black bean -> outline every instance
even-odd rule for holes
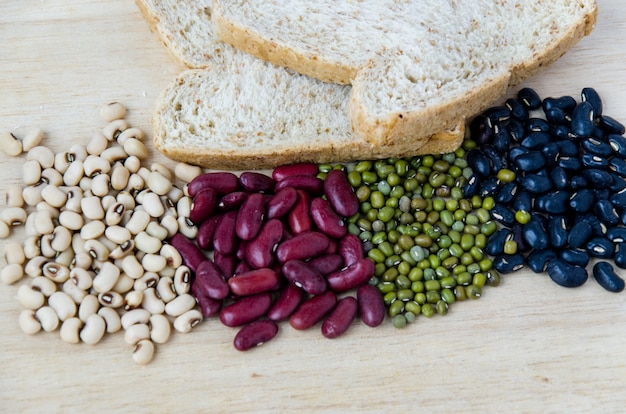
[[[546,269],[550,278],[556,283],[565,287],[575,287],[582,286],[587,281],[588,277],[587,271],[583,267],[571,265],[559,259],[555,259],[550,261]]]
[[[594,265],[593,270],[593,274],[595,279],[602,287],[611,292],[620,292],[624,290],[625,284],[624,280],[617,275],[613,267],[610,263],[606,262],[599,262]]]
[[[567,140],[560,140],[556,142],[559,147],[559,152],[560,156],[569,157],[577,157],[579,154],[579,150],[577,145],[573,141]]]
[[[606,140],[608,144],[614,152],[618,155],[622,157],[626,157],[626,138],[620,135],[615,134],[611,134],[607,136]]]
[[[507,127],[500,125],[496,125],[494,128],[494,134],[492,140],[492,144],[494,148],[501,152],[505,152],[509,148],[511,137]]]
[[[523,235],[523,225],[519,223],[514,223],[510,228],[513,234],[513,239],[516,243],[518,252],[522,253],[526,253],[530,251],[531,247],[525,242]]]
[[[605,169],[609,166],[609,162],[606,158],[597,155],[588,153],[581,156],[581,162],[584,167],[591,168],[596,168]]]
[[[535,250],[528,255],[527,260],[528,266],[533,272],[537,273],[541,273],[545,271],[547,266],[550,261],[557,258],[557,254],[553,250],[549,249],[543,250]]]
[[[523,189],[519,191],[512,204],[513,209],[517,211],[524,211],[531,212],[533,205],[533,199],[530,193]]]
[[[596,200],[608,200],[608,198],[612,195],[611,191],[607,188],[602,188],[598,189],[593,189],[594,197],[595,195]]]
[[[613,154],[613,150],[611,146],[607,143],[602,141],[595,138],[587,138],[582,140],[580,144],[582,149],[587,152],[596,155],[605,157],[609,157]]]
[[[493,262],[493,267],[499,272],[503,274],[511,273],[520,269],[525,265],[525,259],[523,255],[519,253],[511,255],[501,255],[494,257]]]
[[[500,183],[496,176],[492,176],[494,177],[489,177],[484,180],[481,185],[478,191],[478,195],[479,195],[483,198],[495,195],[499,189]]]
[[[582,247],[590,239],[593,234],[593,231],[591,226],[588,222],[584,221],[579,221],[572,227],[567,239],[570,248],[577,248]]]
[[[563,190],[567,189],[570,185],[570,181],[566,172],[562,167],[557,166],[550,171],[550,178],[553,182],[554,186],[557,190]]]
[[[621,158],[614,157],[608,162],[610,170],[615,172],[617,173],[619,177],[624,176],[626,176],[626,160],[625,160]],[[613,175],[613,180],[615,183],[615,175]]]
[[[559,251],[558,258],[571,265],[586,267],[590,260],[590,256],[588,252],[583,249],[570,248]]]
[[[510,226],[514,224],[515,220],[515,213],[508,208],[507,206],[501,205],[496,204],[490,211],[492,218],[499,223],[506,226]]]
[[[622,227],[613,227],[609,229],[608,228],[606,235],[607,238],[614,243],[621,243],[626,241],[626,228]]]
[[[582,101],[589,102],[593,109],[594,114],[597,116],[601,116],[602,114],[603,107],[601,99],[599,95],[595,89],[588,87],[582,89],[581,93],[581,97]]]
[[[589,185],[587,179],[581,176],[577,175],[570,177],[570,188],[573,190],[587,189]]]
[[[578,213],[584,213],[590,211],[593,207],[595,203],[595,197],[592,190],[586,189],[584,188],[571,195],[569,203],[571,209]]]
[[[608,133],[622,135],[626,132],[626,128],[623,124],[611,117],[604,115],[600,115],[598,123],[601,128]]]
[[[598,258],[610,258],[614,255],[615,247],[611,241],[604,237],[593,237],[586,243],[585,247],[590,256]]]
[[[516,119],[512,119],[508,124],[508,128],[511,138],[514,142],[518,142],[524,137],[525,133],[525,129],[523,123]]]
[[[594,117],[593,108],[590,102],[580,102],[574,109],[572,113],[572,119],[571,124],[572,132],[575,136],[580,137],[590,137],[594,129],[594,125],[593,121]]]
[[[530,88],[523,88],[519,90],[517,95],[519,99],[527,108],[532,110],[540,108],[542,101],[540,97],[537,92]]]
[[[501,185],[494,198],[495,198],[496,203],[507,205],[511,204],[516,197],[517,193],[519,189],[517,184],[514,182],[508,182]]]
[[[609,226],[614,226],[618,224],[620,219],[618,214],[614,206],[610,201],[605,199],[601,199],[595,204],[594,208],[594,212],[596,216],[600,221]]]
[[[537,208],[545,212],[552,214],[562,214],[566,212],[568,208],[569,193],[565,191],[555,191],[536,198],[536,204]]]
[[[547,232],[539,219],[533,218],[523,226],[523,237],[528,246],[534,249],[540,250],[545,249],[549,247],[549,238]]]
[[[514,162],[517,157],[530,151],[529,150],[529,149],[519,146],[521,147],[515,147],[511,148],[508,152],[507,157],[509,161]]]
[[[626,242],[621,242],[616,244],[615,251],[613,259],[616,265],[621,268],[626,269]]]
[[[515,158],[514,163],[521,171],[528,172],[535,172],[542,169],[546,166],[546,159],[542,152],[538,150],[532,150],[522,154],[521,154]]]
[[[606,226],[592,213],[588,213],[586,214],[580,215],[576,217],[576,221],[585,221],[591,225],[592,229],[593,235],[605,237],[606,233]]]
[[[541,152],[544,156],[546,160],[546,164],[549,166],[556,166],[557,162],[560,155],[560,150],[559,145],[555,142],[551,142],[541,147]]]
[[[554,107],[549,109],[545,111],[546,118],[550,123],[555,124],[566,124],[569,120],[569,116],[563,109]]]
[[[495,106],[486,110],[483,114],[485,116],[489,119],[492,125],[500,122],[507,121],[511,116],[511,112],[507,106]]]
[[[543,100],[542,105],[544,112],[554,108],[557,108],[565,112],[571,113],[577,104],[576,100],[571,96],[564,96],[560,97],[548,97]]]
[[[613,182],[609,188],[612,192],[618,192],[626,188],[626,179],[623,177],[617,174],[614,173],[612,174]]]
[[[553,187],[552,181],[548,178],[537,174],[529,174],[521,178],[521,183],[526,190],[532,193],[537,194],[545,193],[551,190]]]
[[[623,189],[613,194],[609,197],[609,200],[615,207],[620,208],[625,208],[626,206],[626,189]]]
[[[558,249],[564,247],[568,242],[569,233],[568,235],[567,225],[565,217],[559,216],[555,216],[549,219],[548,227],[548,234],[552,248]]]
[[[483,115],[479,115],[473,119],[470,125],[470,132],[473,140],[480,145],[490,142],[493,135],[493,130],[488,121],[487,117]]]
[[[473,172],[485,177],[489,176],[491,171],[491,167],[489,159],[480,149],[475,148],[471,150],[466,154],[466,158],[469,166],[472,168]]]
[[[467,181],[462,188],[463,192],[466,197],[470,197],[475,195],[478,194],[479,189],[481,184],[481,181],[478,175],[474,173]]]
[[[551,126],[550,131],[551,134],[554,138],[562,140],[566,139],[570,139],[571,135],[571,129],[568,125],[560,124],[556,124]]]
[[[506,228],[501,228],[489,237],[487,244],[485,247],[485,252],[491,256],[495,256],[503,254],[504,248],[505,243],[513,238],[512,232]]]
[[[609,172],[593,168],[595,169],[589,169],[583,170],[582,175],[589,181],[590,185],[596,188],[609,188],[613,181],[612,175]]]
[[[563,156],[559,158],[558,163],[559,166],[568,171],[575,172],[579,171],[582,167],[582,165],[578,157],[579,156]]]
[[[546,132],[540,131],[536,131],[538,132],[533,132],[527,135],[521,142],[521,146],[531,149],[537,149],[542,147],[551,142],[552,140],[551,136]]]
[[[527,131],[532,132],[549,132],[551,127],[549,121],[548,123],[545,119],[539,118],[530,118],[527,123],[526,128]]]
[[[529,114],[528,110],[520,100],[512,98],[508,98],[505,103],[505,106],[509,109],[511,116],[519,120],[525,121],[529,118]]]
[[[485,145],[481,147],[484,154],[489,160],[492,166],[493,171],[498,171],[502,169],[508,168],[508,163],[505,157],[502,156],[502,151],[496,150],[493,146],[489,145]]]

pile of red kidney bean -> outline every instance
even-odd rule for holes
[[[199,229],[194,240],[179,233],[170,240],[194,275],[192,290],[205,317],[218,316],[223,325],[240,328],[234,339],[235,349],[246,350],[272,339],[279,331],[277,322],[285,320],[295,329],[305,330],[322,321],[321,332],[325,337],[334,338],[344,333],[358,316],[366,325],[374,327],[382,323],[385,316],[385,306],[379,289],[367,283],[376,271],[373,261],[365,257],[361,241],[347,231],[346,219],[358,212],[359,202],[343,171],[334,169],[322,179],[318,177],[318,165],[309,163],[277,167],[270,176],[256,172],[243,172],[238,176],[229,172],[211,172],[198,176],[188,184],[187,190],[193,201],[189,219]]]

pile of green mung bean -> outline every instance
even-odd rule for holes
[[[360,212],[349,219],[348,228],[351,233],[357,235],[363,243],[366,254],[376,265],[376,273],[370,282],[378,287],[382,294],[394,327],[401,328],[414,321],[420,315],[431,317],[435,314],[446,315],[450,306],[457,301],[479,298],[485,285],[498,286],[501,276],[493,269],[491,260],[484,252],[488,239],[499,227],[491,218],[490,211],[494,204],[493,198],[476,196],[465,198],[462,188],[473,173],[464,157],[466,152],[476,146],[475,142],[466,139],[461,148],[451,153],[372,161],[363,161],[345,166],[320,165],[321,175],[333,168],[344,168],[360,202]]]

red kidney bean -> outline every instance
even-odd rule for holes
[[[289,321],[290,325],[295,329],[300,330],[306,330],[313,326],[320,321],[333,309],[337,302],[337,298],[335,294],[329,290],[320,295],[314,296],[303,302],[294,313],[290,316]]]
[[[215,230],[213,243],[215,251],[217,251],[222,254],[227,255],[233,254],[237,248],[236,222],[237,216],[237,211],[229,211],[223,215]]]
[[[194,178],[188,185],[187,190],[190,196],[193,197],[203,188],[212,188],[220,194],[226,194],[234,192],[239,188],[239,182],[238,178],[235,174],[228,172],[211,172],[202,174]]]
[[[262,226],[265,212],[265,204],[263,195],[259,193],[254,193],[249,195],[240,208],[237,215],[235,229],[238,237],[243,240],[250,240],[257,236]]]
[[[272,302],[271,293],[260,293],[262,294],[241,297],[237,301],[222,308],[219,315],[220,321],[225,325],[231,327],[241,326],[256,320],[265,315],[271,306]]]
[[[289,176],[280,181],[278,181],[274,189],[275,192],[278,192],[284,188],[288,187],[292,187],[298,190],[302,190],[312,195],[321,195],[324,190],[324,182],[319,178],[315,176],[307,175],[292,175],[294,176]]]
[[[329,239],[329,245],[325,252],[325,254],[334,254],[338,253],[338,244],[337,240],[333,239]]]
[[[297,201],[292,209],[289,213],[287,219],[291,231],[295,234],[310,231],[312,228],[312,219],[310,213],[310,197],[304,190],[297,190]]]
[[[356,235],[348,234],[339,241],[338,251],[342,258],[346,267],[350,266],[360,260],[364,258],[364,254],[363,245],[360,239]]]
[[[344,292],[351,289],[360,287],[362,285],[368,282],[375,272],[375,266],[373,261],[368,258],[364,258],[350,266],[339,271],[331,273],[327,277],[327,281],[331,289],[336,292]]]
[[[239,261],[236,265],[234,270],[233,272],[233,276],[239,275],[250,271],[254,269],[245,261]]]
[[[290,317],[300,304],[304,295],[303,290],[292,284],[287,284],[281,292],[267,314],[267,318],[277,321],[286,319]]]
[[[324,193],[335,211],[341,216],[346,217],[350,217],[358,212],[359,206],[359,201],[352,187],[348,181],[346,175],[341,171],[337,170],[333,170],[328,173],[324,182]]]
[[[204,188],[193,197],[189,218],[194,224],[199,225],[209,218],[213,213],[217,204],[217,194],[215,190],[211,188]]]
[[[327,283],[325,279],[317,270],[300,260],[290,260],[283,264],[282,269],[282,273],[288,281],[301,288],[308,293],[312,295],[318,295],[324,292],[327,288]]]
[[[213,251],[213,261],[220,270],[226,279],[230,278],[234,275],[237,262],[236,256],[232,255],[223,255],[217,251]]]
[[[347,331],[354,320],[356,318],[358,306],[357,301],[354,297],[348,296],[339,301],[336,306],[321,326],[321,331],[323,336],[330,339],[333,339],[341,335]]]
[[[381,324],[385,317],[385,306],[382,294],[378,288],[370,284],[366,284],[358,288],[357,293],[357,299],[359,306],[359,311],[360,319],[368,326],[375,327]]]
[[[313,221],[319,230],[331,237],[336,238],[342,238],[347,232],[347,228],[343,219],[337,215],[327,200],[318,197],[313,199],[310,205],[310,213]]]
[[[213,247],[213,242],[214,238],[215,230],[221,218],[222,215],[216,214],[206,220],[198,227],[198,231],[196,237],[196,242],[198,246],[202,249],[207,250],[211,250]]]
[[[200,249],[190,240],[182,234],[178,233],[171,238],[170,243],[180,254],[184,262],[191,270],[195,272],[200,264],[207,259]]]
[[[276,249],[276,257],[280,263],[284,263],[290,260],[306,260],[318,256],[328,248],[329,242],[328,237],[321,233],[313,231],[310,232],[302,233],[296,235],[289,239],[282,242]]]
[[[344,259],[338,254],[327,254],[325,255],[316,257],[307,262],[309,266],[317,270],[321,274],[325,276],[340,269],[344,266]]]
[[[271,219],[265,223],[257,237],[247,243],[245,257],[247,262],[254,268],[261,268],[268,267],[274,262],[274,251],[283,237],[283,225],[281,221],[277,219]]]
[[[299,164],[284,165],[276,167],[273,171],[272,174],[273,179],[278,182],[284,179],[289,176],[296,175],[309,175],[314,176],[319,172],[317,165],[313,163],[297,163]]]
[[[222,211],[228,211],[236,209],[240,207],[246,199],[249,194],[242,191],[236,191],[225,195],[219,200],[217,204],[218,208]]]
[[[236,258],[240,260],[245,260],[246,252],[249,241],[245,240],[240,240],[235,254]]]
[[[243,189],[249,192],[269,192],[273,190],[276,184],[273,178],[267,175],[257,172],[242,172],[239,177],[239,181]]]
[[[268,320],[259,320],[243,326],[236,335],[233,342],[235,348],[240,351],[245,351],[269,341],[277,335],[279,327],[274,321]]]
[[[195,275],[194,284],[196,284],[199,291],[210,298],[218,300],[226,298],[230,292],[229,286],[220,270],[212,261],[207,259],[199,265]]]
[[[246,296],[253,295],[271,290],[277,286],[279,282],[279,275],[271,269],[267,268],[263,268],[261,269],[255,269],[248,272],[237,275],[229,279],[228,282],[230,289],[233,293],[239,296]]]
[[[280,218],[286,215],[293,207],[296,203],[298,197],[296,189],[292,187],[285,187],[270,198],[266,207],[268,219],[276,218]]]
[[[192,293],[196,298],[199,305],[201,311],[204,317],[208,318],[219,313],[223,305],[223,301],[210,298],[210,297],[202,293],[197,291],[196,285],[192,284]]]

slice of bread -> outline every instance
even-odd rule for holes
[[[241,50],[307,75],[326,81],[352,85],[349,113],[354,132],[375,146],[390,145],[403,140],[412,140],[441,130],[488,107],[509,88],[557,59],[593,28],[597,15],[596,0],[479,0],[471,1],[449,0],[365,0],[353,1],[319,0],[314,2],[302,0],[278,1],[215,0],[212,19],[217,36]]]
[[[270,168],[278,165],[305,161],[332,162],[450,152],[458,148],[464,136],[464,121],[460,118],[449,127],[430,135],[421,134],[418,139],[403,140],[384,146],[373,145],[352,132],[348,112],[351,87],[322,82],[261,60],[242,52],[220,41],[213,33],[211,23],[212,1],[136,0],[146,19],[173,56],[185,66],[202,70],[185,71],[166,88],[159,98],[153,119],[155,147],[170,158],[217,169],[253,169]]]

